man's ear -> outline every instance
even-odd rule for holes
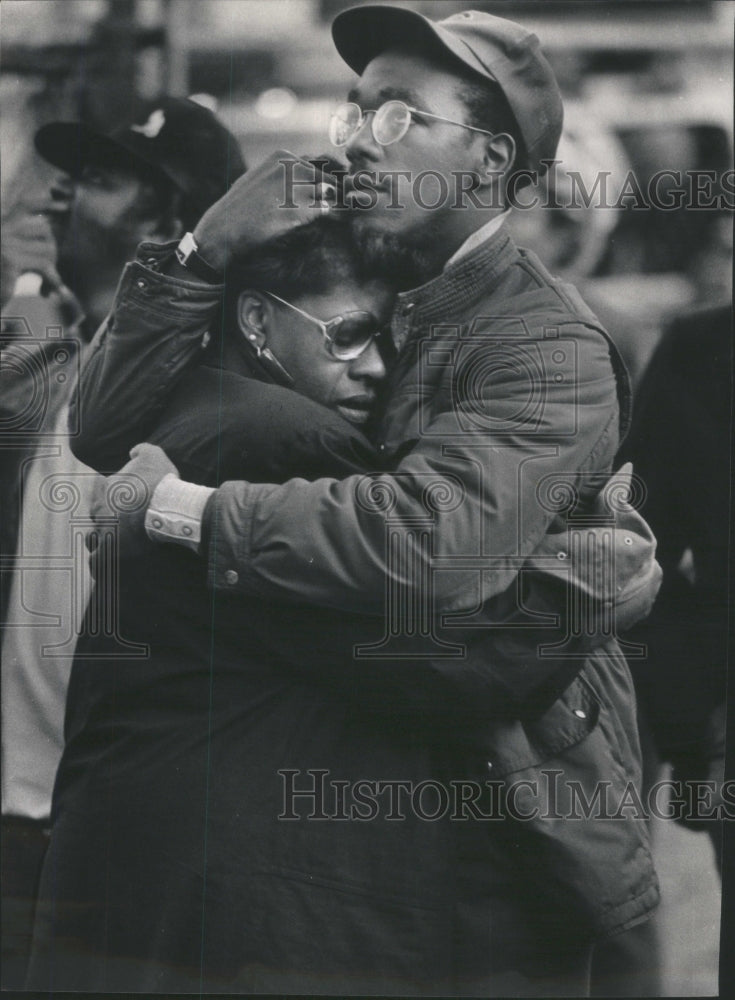
[[[482,165],[480,171],[481,183],[488,184],[502,176],[507,176],[513,168],[517,154],[516,143],[512,136],[507,133],[501,133],[486,137],[483,142],[483,148]]]
[[[237,306],[237,320],[239,331],[250,346],[258,352],[266,346],[269,324],[269,314],[264,297],[255,290],[245,290],[239,294]]]

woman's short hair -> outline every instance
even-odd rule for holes
[[[346,221],[332,216],[319,217],[309,223],[274,238],[245,257],[238,259],[228,267],[226,278],[226,298],[237,297],[246,289],[271,292],[285,299],[298,298],[306,294],[325,292],[339,282],[360,276],[360,264],[350,236],[350,228]]]

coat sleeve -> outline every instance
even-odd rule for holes
[[[160,273],[157,269],[171,253],[173,245],[142,244],[139,253],[139,259],[126,265],[111,312],[96,334],[80,376],[79,391],[71,402],[70,423],[77,429],[72,441],[72,450],[83,462],[103,472],[115,472],[128,460],[130,447],[145,440],[156,424],[182,374],[201,360],[203,342],[217,313],[224,286],[187,281]]]
[[[489,373],[472,396],[456,399],[422,428],[415,445],[391,474],[352,476],[346,479],[292,480],[279,486],[236,482],[225,483],[210,501],[209,585],[275,599],[380,615],[391,600],[426,600],[442,611],[475,609],[507,588],[529,554],[533,552],[555,515],[554,482],[597,493],[609,473],[619,440],[619,412],[615,379],[606,342],[600,334],[583,326],[566,331],[576,342],[575,365],[561,373],[551,357],[554,342],[540,342],[539,350],[549,352],[548,364],[541,364],[535,390],[542,402],[532,420],[527,419],[528,378],[515,367],[494,363],[490,344],[482,368]]]

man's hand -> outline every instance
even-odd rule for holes
[[[96,552],[103,537],[115,525],[118,534],[120,555],[123,559],[142,554],[152,544],[147,537],[144,524],[146,510],[157,486],[166,475],[172,474],[178,477],[178,471],[162,449],[154,445],[145,443],[137,445],[130,450],[131,460],[112,477],[100,477],[96,480],[91,503],[91,515],[98,529],[89,535],[88,546],[92,552]]]
[[[241,176],[227,193],[206,212],[194,230],[194,235],[202,257],[218,271],[223,271],[233,257],[247,253],[273,237],[308,223],[330,209],[322,198],[325,180],[329,183],[329,175],[323,174],[306,160],[282,149],[273,153],[257,167]]]

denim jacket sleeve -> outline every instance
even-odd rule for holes
[[[116,471],[127,461],[130,447],[146,439],[182,374],[200,360],[203,342],[219,306],[224,286],[184,280],[160,273],[160,267],[170,256],[176,244],[157,245],[144,243],[140,246],[137,260],[126,265],[111,312],[96,334],[81,372],[79,392],[72,401],[70,420],[77,430],[72,442],[72,450],[84,463],[104,472]]]

